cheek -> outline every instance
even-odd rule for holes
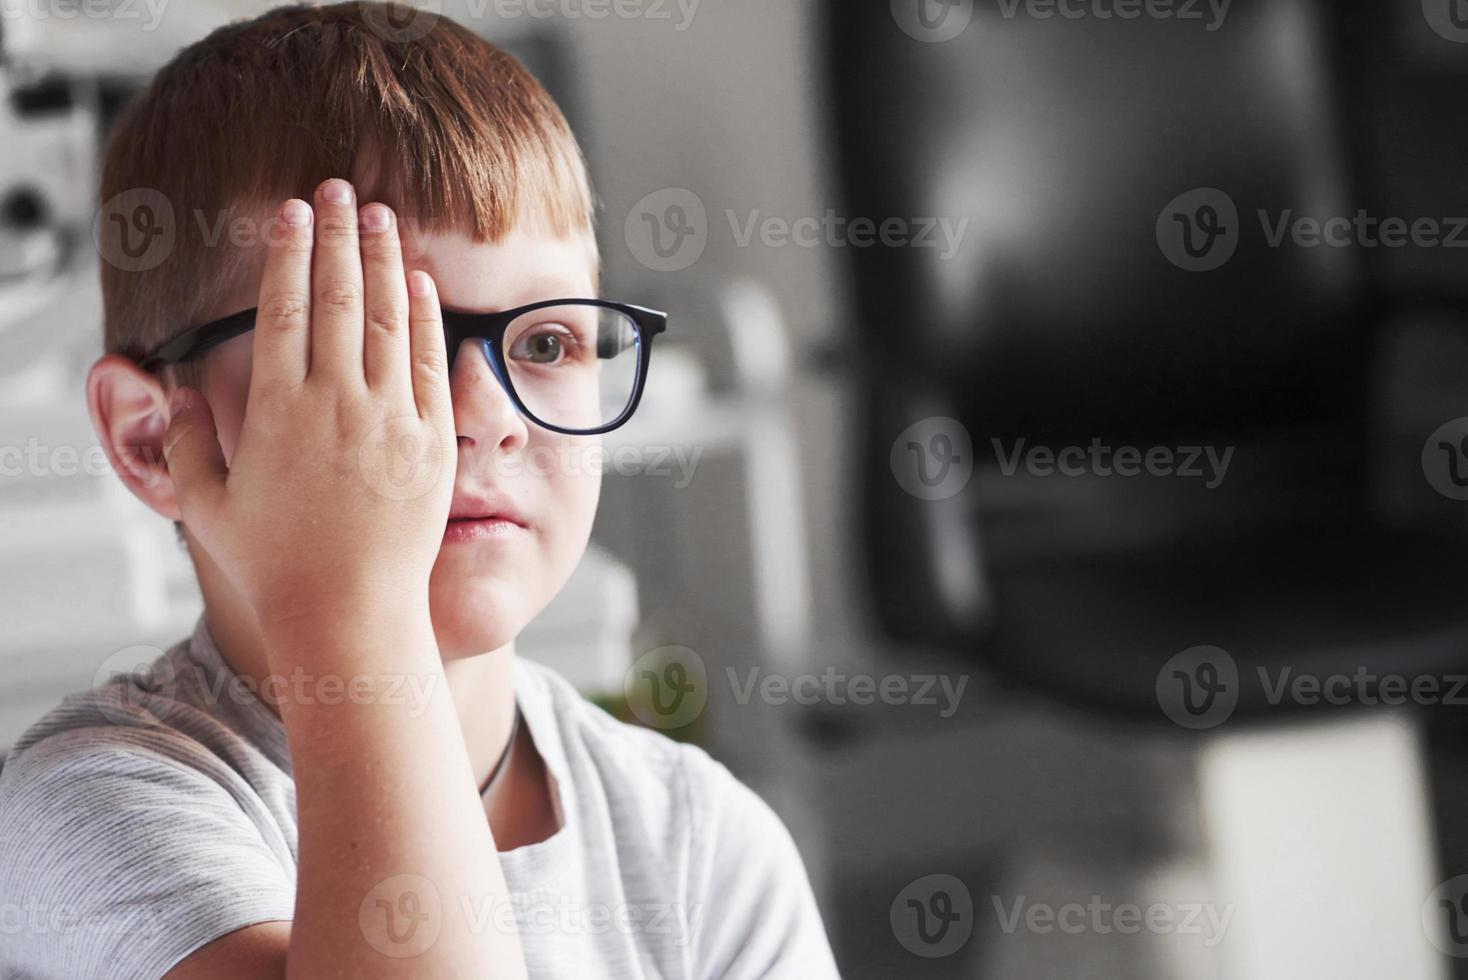
[[[593,442],[583,437],[570,437],[543,448],[546,456],[554,455],[556,465],[548,469],[540,483],[540,491],[545,497],[536,507],[555,557],[569,559],[568,565],[574,565],[584,550],[594,521],[601,485],[602,456],[599,441]],[[568,568],[557,570],[568,576]]]

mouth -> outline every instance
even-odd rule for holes
[[[452,543],[486,540],[508,540],[527,533],[529,528],[527,520],[507,502],[475,499],[455,500],[451,509],[444,535],[444,543]]]
[[[509,520],[495,517],[467,518],[450,520],[445,528],[444,543],[459,543],[486,540],[509,540],[526,533],[526,528]]]

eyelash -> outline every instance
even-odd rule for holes
[[[520,343],[542,333],[550,333],[560,340],[564,356],[558,363],[577,359],[584,356],[587,346],[574,330],[561,324],[554,324],[559,329],[550,329],[554,325],[548,324],[538,324],[528,329],[517,338],[513,344],[507,345],[506,356]]]

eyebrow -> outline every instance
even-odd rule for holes
[[[512,306],[524,305],[542,298],[571,297],[575,291],[570,280],[559,275],[541,273],[533,276],[525,281],[516,295],[518,299]],[[595,298],[591,296],[580,297],[576,298]],[[545,294],[540,297],[534,294]]]
[[[492,313],[527,305],[547,299],[598,298],[594,282],[589,293],[580,288],[573,288],[568,278],[554,274],[534,274],[521,282],[516,290],[497,309],[489,310],[469,307],[440,297],[443,309],[469,313]]]

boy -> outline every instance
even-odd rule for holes
[[[639,308],[556,301],[594,297],[599,279],[588,182],[579,148],[550,96],[511,58],[447,19],[411,39],[393,34],[407,11],[347,2],[323,8],[287,7],[221,30],[179,54],[120,120],[103,165],[102,201],[165,201],[175,216],[162,260],[146,256],[158,213],[121,209],[114,256],[102,231],[106,350],[87,380],[88,409],[115,470],[134,495],[181,526],[206,604],[193,636],[155,662],[149,674],[68,698],[18,740],[0,778],[0,906],[29,911],[0,944],[0,974],[14,978],[507,977],[833,977],[836,970],[798,854],[774,812],[702,751],[612,720],[548,670],[514,658],[514,637],[567,580],[588,539],[600,483],[586,465],[524,465],[583,452],[633,409],[659,315]]]

